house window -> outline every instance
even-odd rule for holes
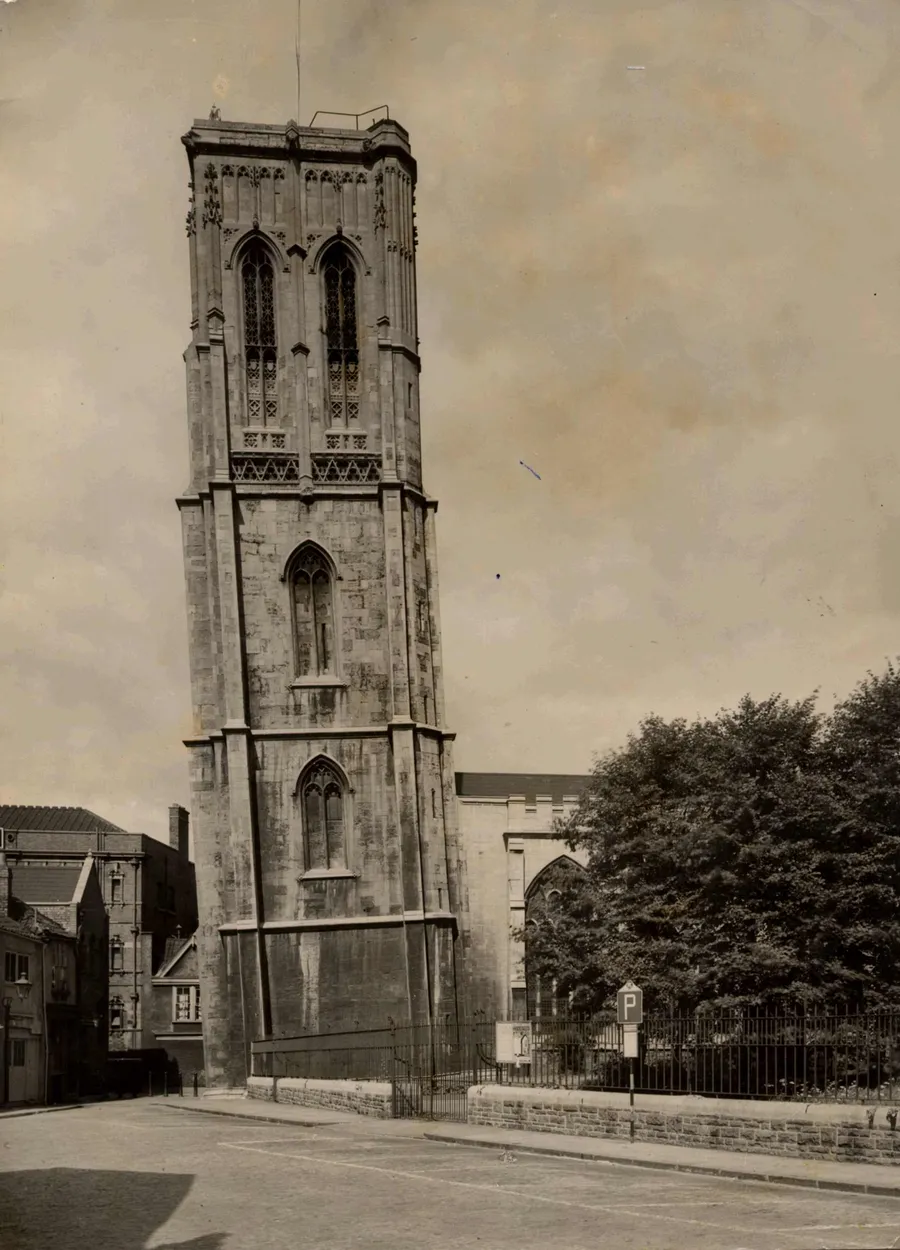
[[[68,975],[66,967],[58,965],[54,965],[51,970],[51,996],[55,999],[67,999],[69,996]]]
[[[326,557],[313,546],[301,551],[293,562],[290,576],[292,593],[296,672],[298,677],[321,676],[335,672],[333,593],[332,573]]]
[[[117,938],[113,938],[110,942],[110,969],[115,972],[123,970],[124,954],[124,947],[121,939]]]
[[[30,959],[28,955],[7,951],[5,955],[5,982],[14,983],[18,981],[30,981]]]
[[[242,261],[241,272],[243,288],[244,338],[248,424],[268,426],[276,423],[278,414],[277,387],[277,348],[275,319],[274,268],[268,251],[262,243],[254,242],[247,250]]]
[[[166,905],[167,909],[170,913],[174,913],[175,909],[175,893],[174,886],[168,885],[166,892]]]
[[[123,889],[124,881],[122,875],[115,875],[110,878],[110,901],[111,905],[120,905],[123,901]]]
[[[354,266],[345,248],[335,248],[330,254],[324,267],[325,302],[330,420],[332,426],[352,426],[357,424],[359,416],[359,358],[357,332],[356,291],[356,276]]]
[[[192,986],[177,986],[174,991],[174,1022],[197,1022],[201,1020],[200,1005],[200,992],[198,987]]]
[[[335,771],[324,764],[318,764],[307,773],[302,784],[305,863],[307,870],[345,868],[343,799],[343,788]]]
[[[119,997],[114,997],[110,999],[109,1010],[109,1026],[111,1032],[119,1032],[125,1029],[125,1009],[123,1000]]]
[[[13,1038],[10,1043],[10,1066],[19,1068],[24,1067],[26,1062],[25,1039],[17,1039]]]

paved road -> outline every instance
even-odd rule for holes
[[[875,1250],[900,1245],[900,1198],[857,1196],[645,1170],[621,1165],[549,1158],[423,1141],[418,1125],[359,1120],[307,1128],[290,1124],[266,1124],[172,1110],[145,1099],[0,1121],[0,1249],[7,1250],[336,1250],[598,1250]]]

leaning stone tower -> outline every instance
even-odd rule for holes
[[[458,1010],[460,934],[466,930],[464,880],[457,839],[452,744],[444,719],[435,532],[436,503],[422,488],[416,288],[415,164],[404,127],[385,119],[364,131],[260,125],[198,120],[184,137],[193,193],[188,217],[193,335],[186,353],[191,484],[178,501],[183,527],[194,727],[189,746],[200,921],[198,941],[208,1082],[214,1087],[243,1083],[253,1038],[380,1026],[389,1018],[421,1021]]]

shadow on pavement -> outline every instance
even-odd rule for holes
[[[0,1245],[5,1250],[51,1250],[54,1246],[69,1250],[145,1250],[148,1239],[167,1222],[189,1193],[195,1177],[183,1174],[65,1168],[0,1172]],[[189,1239],[156,1246],[153,1250],[221,1250],[227,1234],[216,1232]]]

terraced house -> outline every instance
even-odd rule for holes
[[[153,974],[161,964],[168,940],[180,932],[192,934],[197,922],[195,871],[190,859],[188,813],[176,804],[169,811],[170,841],[168,845],[144,834],[127,832],[106,819],[81,807],[47,807],[0,805],[0,825],[7,859],[12,871],[14,893],[47,914],[56,915],[53,909],[67,904],[86,855],[90,854],[95,865],[101,897],[109,918],[108,950],[105,977],[108,988],[108,1041],[110,1050],[154,1048],[158,1045],[149,1009]]]

